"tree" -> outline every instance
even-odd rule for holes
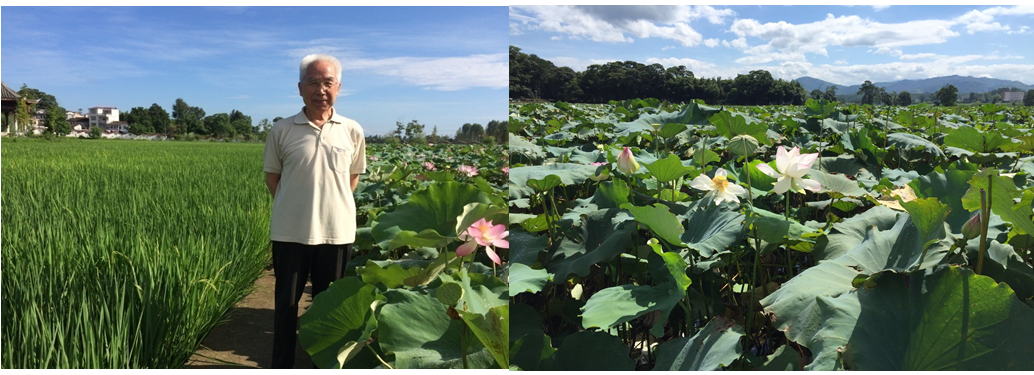
[[[889,106],[894,104],[894,100],[897,93],[888,93],[884,88],[880,87],[877,93],[877,97],[878,101],[884,104]]]
[[[66,114],[66,110],[55,104],[47,108],[44,124],[47,132],[50,133],[60,135],[66,135],[72,132],[71,126],[67,120]]]
[[[465,123],[458,129],[455,138],[456,141],[461,142],[466,142],[471,140],[471,129],[472,125],[469,123]]]
[[[217,137],[233,136],[233,129],[231,125],[230,116],[225,113],[218,113],[204,118],[204,128],[208,130],[208,134]]]
[[[953,85],[950,84],[943,87],[937,91],[935,95],[940,105],[945,106],[954,106],[957,100],[958,96],[958,89]]]
[[[897,105],[903,106],[907,106],[911,105],[912,101],[912,97],[908,91],[902,91],[902,92],[898,94],[896,102]]]
[[[238,135],[242,135],[246,141],[251,138],[252,128],[252,120],[250,116],[246,116],[241,112],[233,109],[229,118],[231,132],[227,134],[231,136]]]
[[[504,144],[508,142],[508,122],[506,121],[501,122],[496,120],[491,120],[488,124],[485,130],[486,132],[486,136],[491,137],[498,144]]]
[[[437,143],[439,142],[438,137],[437,125],[434,125],[433,128],[432,132],[430,136],[429,141],[432,143]]]
[[[175,120],[176,130],[178,133],[191,132],[198,134],[208,134],[205,124],[205,111],[198,107],[190,106],[181,98],[177,98],[174,104],[172,116]]]
[[[835,85],[830,85],[832,86],[828,86],[823,94],[823,99],[827,100],[828,101],[837,101],[836,92],[837,86]]]
[[[37,89],[28,87],[24,82],[18,92],[19,95],[27,99],[39,99],[39,102],[34,106],[29,109],[34,113],[36,109],[48,109],[59,104],[58,103],[55,97]]]
[[[405,136],[406,142],[411,143],[423,143],[426,141],[424,131],[425,125],[421,124],[415,119],[412,119],[405,127]]]
[[[150,133],[157,132],[162,132],[167,134],[171,132],[171,121],[168,113],[157,103],[153,103],[151,107],[148,109],[148,113],[151,120],[151,124],[153,129]]]
[[[817,89],[815,89],[810,92],[809,97],[816,100],[822,99],[823,93],[823,92]]]
[[[485,132],[484,128],[481,124],[475,123],[469,127],[469,133],[470,141],[475,142],[480,142],[484,136]]]
[[[1026,106],[1034,106],[1034,89],[1032,89],[1027,91],[1025,95],[1023,100],[1023,104]]]
[[[857,94],[862,96],[861,102],[863,105],[866,104],[872,105],[875,101],[879,92],[879,88],[870,81],[866,80],[861,86],[858,91]]]
[[[89,132],[90,138],[94,139],[98,139],[102,137],[103,131],[100,126],[96,126],[91,128]]]
[[[30,122],[32,118],[31,109],[32,106],[28,103],[24,97],[17,101],[15,115],[15,119],[17,130],[23,131],[26,136],[32,133],[33,129],[31,129]]]
[[[154,132],[153,122],[149,111],[143,107],[133,107],[130,111],[126,112],[123,119],[129,124],[129,133],[134,134],[145,134]]]

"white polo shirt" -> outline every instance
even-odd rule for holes
[[[272,206],[271,237],[272,241],[291,242],[311,245],[322,244],[347,244],[354,243],[356,231],[356,208],[350,184],[350,175],[365,173],[366,161],[364,131],[357,122],[334,113],[321,129],[308,120],[303,108],[302,112],[292,117],[285,118],[275,123],[267,137],[264,156],[264,171],[281,175]]]

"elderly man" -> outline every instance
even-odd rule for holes
[[[336,58],[326,55],[309,55],[302,59],[298,86],[304,105],[300,113],[277,122],[270,131],[265,147],[264,166],[267,187],[273,197],[271,232],[275,285],[274,343],[272,367],[277,368],[290,368],[294,365],[298,306],[307,278],[311,275],[313,296],[327,289],[330,283],[341,278],[351,253],[356,231],[356,207],[353,196],[360,174],[365,173],[366,163],[364,132],[358,123],[337,113],[333,106],[340,89],[342,72],[341,64]]]

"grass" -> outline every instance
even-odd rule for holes
[[[269,260],[268,233],[270,202],[262,179],[262,144],[248,144],[71,140],[50,142],[3,139],[2,173],[0,281],[2,289],[2,368],[177,368],[184,364],[219,318],[246,294]]]

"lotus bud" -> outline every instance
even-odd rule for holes
[[[640,167],[636,161],[631,151],[628,147],[624,147],[623,151],[619,155],[617,159],[617,169],[627,174],[631,175],[638,171]]]
[[[978,211],[974,213],[972,217],[963,225],[962,230],[963,237],[968,240],[979,236],[981,231],[981,217],[979,209]]]

